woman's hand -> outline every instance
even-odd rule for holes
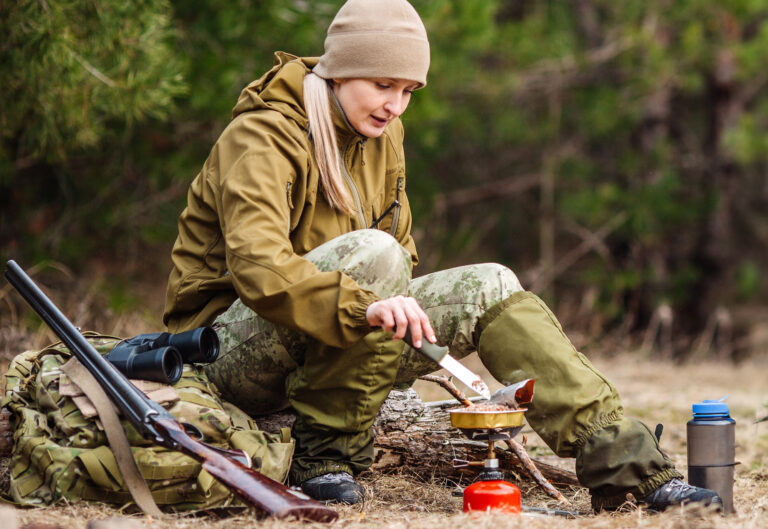
[[[407,329],[409,328],[413,345],[417,348],[421,347],[422,336],[432,343],[436,342],[435,334],[427,315],[414,298],[399,295],[391,298],[380,300],[370,304],[366,311],[366,317],[369,324],[373,327],[381,327],[388,331],[395,331],[393,339],[398,340],[404,337]]]

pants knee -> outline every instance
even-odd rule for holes
[[[524,290],[519,280],[514,272],[506,266],[496,263],[483,263],[485,264],[474,265],[481,271],[477,275],[484,283],[477,293],[486,298],[478,301],[478,305],[483,307],[488,308],[507,298],[516,292]]]
[[[373,292],[381,297],[388,297],[406,292],[410,281],[412,264],[409,252],[393,237],[384,231],[371,229],[353,231],[350,235],[351,252],[342,259],[341,270],[352,278],[364,288]]]

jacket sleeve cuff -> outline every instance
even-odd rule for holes
[[[369,326],[366,316],[366,312],[369,305],[376,301],[380,300],[380,298],[369,291],[361,290],[355,293],[356,301],[349,306],[349,312],[352,322],[355,327],[365,327]]]

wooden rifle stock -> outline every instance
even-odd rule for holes
[[[279,518],[301,518],[322,522],[331,522],[339,516],[335,510],[300,493],[292,491],[283,485],[244,465],[235,457],[225,455],[227,451],[206,444],[191,437],[180,422],[164,408],[147,397],[108,361],[104,359],[18,265],[12,260],[7,263],[5,276],[12,285],[62,341],[77,359],[86,367],[113,402],[144,437],[173,450],[180,451],[201,462],[203,468],[247,503],[272,516]]]
[[[277,518],[300,518],[323,522],[331,522],[337,518],[338,514],[335,510],[300,493],[291,491],[278,482],[244,465],[238,461],[229,458],[208,446],[190,437],[178,422],[160,418],[155,424],[170,439],[176,441],[178,450],[202,462],[202,467],[216,479],[225,483],[231,490],[245,501]]]

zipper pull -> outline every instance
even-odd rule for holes
[[[366,139],[362,139],[359,143],[361,159],[361,165],[364,166],[366,165],[365,160],[365,152],[364,150]]]
[[[370,225],[370,229],[376,228],[381,221],[386,217],[393,208],[400,206],[399,200],[394,200],[392,204]]]

